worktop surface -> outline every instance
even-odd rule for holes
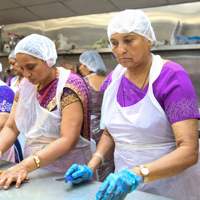
[[[36,200],[40,199],[43,200],[59,200],[57,199],[66,200],[94,200],[96,194],[98,190],[102,183],[95,181],[91,181],[82,183],[78,185],[73,185],[69,182],[66,184],[62,182],[56,182],[53,178],[63,177],[64,174],[57,173],[42,169],[39,169],[29,174],[28,175],[29,181],[23,181],[19,189],[15,189],[15,185],[13,182],[8,190],[4,190],[2,186],[0,189],[0,199],[5,200]],[[127,194],[126,200],[170,200],[167,198],[147,193],[135,191],[128,195]],[[4,170],[16,164],[0,160],[0,170]]]

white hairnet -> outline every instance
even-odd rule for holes
[[[28,36],[27,36],[21,40],[19,42],[15,48],[15,55],[17,55],[17,53],[24,53],[32,56],[42,60],[46,62],[49,67],[51,67],[56,64],[57,54],[54,42],[48,38],[44,36],[36,34],[32,34]]]
[[[16,57],[14,51],[13,51],[9,54],[8,58],[10,58],[11,57],[16,59]]]
[[[100,74],[104,73],[105,75],[106,71],[107,71],[103,61],[101,57],[98,52],[91,50],[87,51],[86,51],[80,55],[79,60],[81,62],[86,66],[87,66],[89,70],[97,73],[102,73]]]
[[[111,35],[112,35],[115,33],[128,33],[133,32],[145,37],[146,38],[151,41],[151,45],[154,45],[156,41],[156,39],[155,34],[151,25],[150,19],[147,16],[142,10],[131,9],[127,9],[116,14],[111,20],[108,26],[107,32],[109,40],[110,40]]]
[[[2,64],[0,62],[0,73],[2,70]]]

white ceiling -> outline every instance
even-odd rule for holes
[[[200,0],[0,0],[0,25],[4,24],[8,24],[25,22],[58,18],[68,17],[72,16],[93,14],[110,12],[119,11],[128,8],[143,8],[160,6],[192,2],[197,2]]]

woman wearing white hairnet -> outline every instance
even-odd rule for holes
[[[83,76],[87,86],[90,94],[91,110],[91,131],[92,137],[95,141],[97,145],[98,143],[103,132],[104,131],[100,129],[101,109],[103,97],[103,94],[99,89],[106,77],[106,68],[102,59],[98,52],[91,50],[87,51],[86,51],[80,55],[79,59],[80,65],[79,69],[82,75]],[[113,172],[114,172],[114,162],[113,153],[99,169],[98,168],[99,181],[103,182],[108,175]]]
[[[116,57],[119,63],[115,69],[108,77],[101,87],[104,92],[104,96],[102,108],[102,122],[105,126],[105,128],[95,153],[88,164],[87,168],[78,165],[74,165],[68,170],[67,175],[71,174],[75,180],[70,181],[76,183],[86,180],[89,180],[92,174],[114,150],[115,166],[115,173],[109,175],[103,183],[98,192],[95,199],[124,199],[126,195],[135,189],[167,197],[178,200],[200,199],[200,190],[198,189],[200,184],[200,164],[198,161],[198,120],[200,116],[198,108],[197,100],[193,86],[185,70],[178,64],[168,60],[163,59],[158,55],[151,54],[149,50],[156,40],[149,18],[141,10],[125,10],[115,15],[108,25],[108,36],[112,46],[112,50]],[[79,175],[84,173],[84,177]]]
[[[47,37],[35,34],[26,37],[18,43],[15,49],[16,58],[19,65],[23,71],[24,77],[15,96],[15,100],[9,118],[0,135],[0,152],[3,154],[13,143],[20,132],[27,138],[24,154],[25,158],[22,162],[7,170],[0,176],[0,187],[4,184],[4,189],[7,189],[12,181],[16,181],[16,189],[20,186],[21,181],[24,180],[27,174],[41,167],[48,170],[63,173],[74,163],[87,164],[91,156],[91,149],[95,149],[95,142],[93,143],[90,137],[90,102],[89,95],[86,84],[80,76],[69,70],[55,67],[57,54],[54,43]]]
[[[13,51],[9,54],[8,59],[10,66],[10,70],[12,70],[16,76],[14,77],[12,77],[8,78],[7,83],[7,84],[14,92],[15,94],[17,90],[19,85],[24,77],[23,75],[23,71],[22,70],[18,64],[14,51]],[[22,149],[22,153],[24,153],[24,150],[26,139],[21,133],[18,136],[18,138],[20,145]],[[23,154],[22,157],[23,159]]]
[[[15,76],[16,77],[10,77],[7,81],[8,86],[9,86],[15,93],[17,89],[19,84],[20,84],[24,76],[23,77],[23,72],[21,68],[19,66],[17,62],[16,57],[14,53],[14,51],[13,51],[9,54],[8,59],[10,66],[10,70],[12,70],[14,72]]]

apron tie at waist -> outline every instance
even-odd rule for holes
[[[115,142],[115,146],[121,148],[125,150],[128,149],[132,150],[141,149],[154,149],[160,147],[172,145],[176,145],[176,144],[175,140],[174,142],[160,143],[154,143],[138,144],[130,144]]]

